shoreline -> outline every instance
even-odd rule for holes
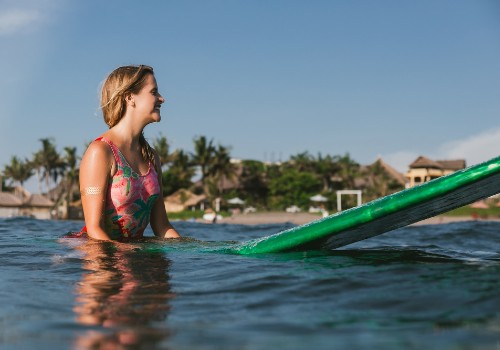
[[[264,224],[270,224],[291,223],[297,225],[301,225],[321,219],[320,215],[308,213],[297,213],[275,212],[257,212],[259,213],[235,214],[229,217],[225,217],[217,222],[221,224],[259,225]],[[410,225],[428,225],[445,224],[453,222],[472,221],[500,221],[500,218],[474,218],[471,216],[453,216],[439,215],[415,223]],[[198,218],[197,222],[210,223]]]

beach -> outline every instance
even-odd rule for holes
[[[230,217],[225,217],[218,223],[253,225],[265,224],[286,223],[292,223],[296,225],[302,225],[321,218],[320,214],[304,213],[268,212],[256,212],[258,213],[238,214],[234,214]],[[441,215],[423,220],[416,223],[414,225],[444,224],[452,222],[470,221],[471,220],[497,221],[497,218],[477,219],[467,216],[452,216]]]

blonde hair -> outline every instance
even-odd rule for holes
[[[126,109],[126,97],[132,93],[137,94],[143,87],[149,74],[154,75],[153,68],[146,65],[130,65],[117,68],[109,74],[102,85],[100,107],[102,111],[105,123],[111,128],[117,124],[124,116]],[[156,166],[156,161],[153,149],[146,140],[143,134],[141,133],[139,141],[143,158]]]

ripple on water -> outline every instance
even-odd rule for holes
[[[43,221],[28,219],[0,219],[0,296],[5,304],[0,310],[0,343],[16,348],[70,348],[78,344],[88,347],[121,346],[125,340],[146,348],[234,348],[265,349],[270,347],[299,348],[468,348],[496,348],[500,333],[500,283],[499,222],[467,222],[441,225],[413,226],[398,230],[333,251],[312,251],[244,256],[225,254],[217,249],[233,242],[256,238],[279,232],[284,225],[245,226],[241,225],[208,225],[184,222],[175,226],[189,238],[165,242],[153,238],[134,244],[99,243],[59,238],[66,232],[78,230],[81,222]]]

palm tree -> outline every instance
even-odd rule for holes
[[[41,174],[42,170],[42,163],[40,155],[38,153],[33,154],[33,158],[30,161],[31,168],[33,169],[36,175],[38,183],[38,193],[42,194],[42,182],[43,182]]]
[[[65,147],[64,150],[65,154],[63,158],[64,164],[64,174],[66,189],[65,187],[66,203],[66,215],[70,214],[69,213],[69,208],[70,204],[74,199],[74,186],[78,179],[79,171],[77,166],[78,160],[78,156],[76,155],[77,149],[76,147]]]
[[[231,161],[230,153],[229,148],[219,144],[215,150],[213,159],[210,165],[209,173],[213,183],[215,184],[215,189],[216,191],[215,196],[220,196],[223,191],[223,183],[224,179],[231,180],[235,179],[236,173],[236,167]]]
[[[172,161],[169,167],[162,175],[163,191],[163,195],[165,196],[169,195],[182,188],[189,188],[192,184],[191,180],[194,175],[195,171],[191,163],[190,157],[182,150],[176,150],[172,155]]]
[[[0,174],[0,192],[2,192],[6,187],[5,178],[4,174]]]
[[[323,185],[322,192],[326,192],[330,190],[332,186],[332,178],[341,170],[340,166],[338,162],[338,156],[333,157],[329,155],[324,157],[319,153],[318,156],[314,164],[315,172],[321,180]]]
[[[312,171],[314,166],[314,158],[309,154],[310,153],[306,151],[290,157],[290,161],[289,163],[293,165],[296,170],[300,171]]]
[[[153,142],[153,147],[158,155],[159,156],[162,167],[162,169],[164,169],[171,163],[173,159],[173,155],[169,153],[170,147],[166,137],[160,134],[160,136],[154,139]]]
[[[242,170],[241,170],[239,191],[243,194],[246,200],[251,204],[267,207],[267,199],[269,190],[266,178],[266,165],[260,161],[250,160],[244,160],[242,163]]]
[[[194,152],[192,155],[192,163],[200,167],[201,175],[201,181],[205,191],[206,180],[210,173],[210,164],[213,162],[214,154],[216,150],[213,144],[213,140],[207,141],[206,136],[199,136],[194,139]]]
[[[64,164],[60,158],[59,154],[57,153],[53,138],[43,138],[39,140],[42,144],[42,147],[39,151],[35,153],[32,163],[37,173],[39,181],[39,189],[41,189],[41,184],[42,178],[45,182],[47,193],[50,189],[50,179],[52,178],[53,182],[56,183],[58,178],[62,173],[64,168]]]
[[[190,182],[195,173],[194,169],[191,165],[191,162],[188,154],[187,154],[182,150],[177,150],[172,156],[173,160],[171,165],[169,169],[175,172],[178,178],[183,182]]]
[[[22,187],[25,181],[29,179],[33,175],[33,171],[30,165],[28,160],[23,161],[19,159],[15,156],[12,156],[10,164],[5,166],[3,173],[5,177],[11,179],[12,182],[16,182]]]
[[[360,167],[358,163],[351,159],[348,153],[343,156],[339,157],[338,162],[340,168],[339,175],[342,179],[343,184],[345,188],[354,188],[355,184],[355,178],[358,176]]]

